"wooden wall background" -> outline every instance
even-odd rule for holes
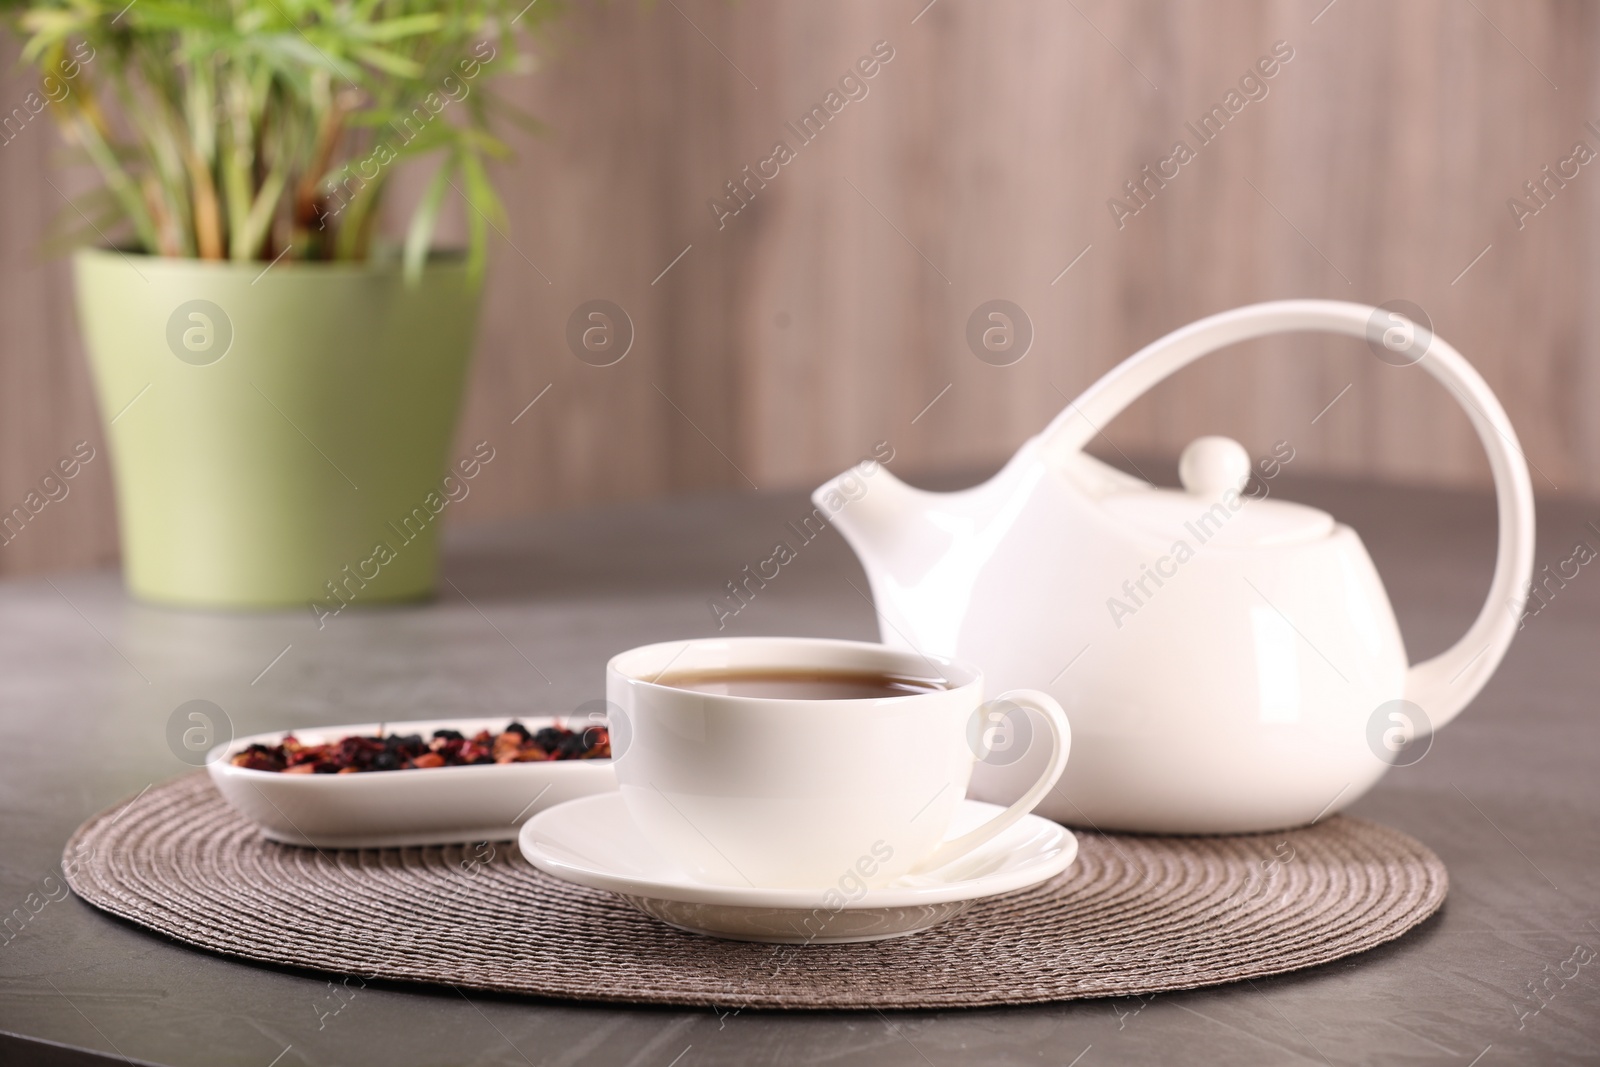
[[[993,466],[1106,369],[1147,341],[1194,318],[1238,304],[1288,296],[1413,300],[1479,368],[1509,408],[1544,493],[1600,490],[1600,301],[1600,165],[1586,167],[1519,231],[1505,201],[1583,140],[1599,151],[1600,9],[1572,0],[1300,0],[1007,2],[675,0],[646,4],[577,5],[543,67],[514,90],[550,127],[503,174],[514,225],[495,251],[486,321],[460,439],[490,438],[502,457],[457,517],[509,515],[687,490],[811,485],[889,439],[901,470]],[[1198,432],[1229,432],[1257,451],[1290,440],[1299,470],[1454,484],[1483,483],[1488,471],[1465,420],[1424,376],[1384,366],[1358,343],[1305,337],[1242,346],[1182,373],[1106,431],[1129,454],[1173,453]],[[0,150],[0,502],[11,505],[81,438],[102,449],[64,502],[0,553],[2,572],[75,566],[115,557],[110,475],[72,315],[66,264],[39,261],[32,250],[46,220],[61,207],[56,134],[41,124]],[[1119,231],[1105,203],[1179,137],[1281,39],[1295,56],[1219,137]],[[868,89],[720,231],[706,202],[758,160],[879,40],[895,51]],[[622,304],[637,328],[629,356],[607,369],[580,363],[563,342],[568,313],[592,297]],[[1010,367],[980,363],[963,341],[968,314],[991,297],[1020,304],[1037,332],[1029,355]],[[20,101],[30,81],[11,68],[3,99]]]

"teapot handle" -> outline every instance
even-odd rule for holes
[[[1478,694],[1499,664],[1517,630],[1533,567],[1535,510],[1529,473],[1518,439],[1500,403],[1476,370],[1448,343],[1434,334],[1417,363],[1450,391],[1464,409],[1488,455],[1497,493],[1498,539],[1495,568],[1487,600],[1466,635],[1444,653],[1408,668],[1404,696],[1422,707],[1434,729],[1447,723]],[[1232,344],[1279,332],[1323,331],[1364,338],[1380,309],[1357,303],[1315,300],[1286,300],[1246,306],[1201,319],[1151,343],[1100,379],[1052,421],[1040,438],[1045,455],[1064,458],[1078,453],[1102,427],[1144,392],[1179,369],[1213,351]]]

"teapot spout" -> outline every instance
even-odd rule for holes
[[[837,529],[856,555],[868,578],[882,642],[892,646],[906,648],[925,654],[950,654],[953,636],[946,640],[935,620],[922,610],[928,572],[950,556],[950,533],[936,517],[947,494],[918,490],[892,475],[880,463],[868,462],[856,465],[816,489],[811,496],[818,513]]]
[[[818,488],[811,498],[856,553],[870,583],[884,643],[932,655],[953,655],[973,583],[1044,472],[1030,441],[992,480],[970,489],[950,493],[924,491],[903,483],[874,461],[857,465]]]
[[[892,574],[907,555],[903,549],[908,540],[914,540],[916,527],[922,522],[923,498],[941,495],[915,489],[891,474],[880,462],[866,461],[856,465],[817,488],[810,496],[813,504],[841,534],[856,553],[869,577],[876,584],[877,576]]]

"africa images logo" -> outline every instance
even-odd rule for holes
[[[219,305],[204,299],[192,299],[180,305],[170,314],[166,327],[166,338],[169,349],[183,362],[196,366],[206,366],[223,358],[231,348],[234,334],[231,319]]]
[[[1420,761],[1431,748],[1432,728],[1429,718],[1419,705],[1404,699],[1395,699],[1380,704],[1369,717],[1366,733],[1369,750],[1382,761],[1392,766],[1410,766]]]

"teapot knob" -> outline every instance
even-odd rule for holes
[[[1179,476],[1185,490],[1193,494],[1215,499],[1228,490],[1243,490],[1251,475],[1252,462],[1248,452],[1235,440],[1221,436],[1202,436],[1191,441],[1183,451],[1179,464]]]

